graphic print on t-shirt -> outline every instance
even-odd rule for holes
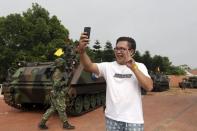
[[[131,78],[132,74],[121,74],[115,73],[113,77],[120,78]]]

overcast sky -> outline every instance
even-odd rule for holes
[[[160,55],[169,57],[169,58],[173,65],[187,64],[193,68],[197,68],[197,0],[0,0],[0,16],[6,16],[12,13],[21,13],[27,11],[28,8],[31,8],[32,3],[37,3],[49,11],[50,15],[56,15],[61,22],[70,32],[70,39],[78,40],[84,26],[92,26],[91,39],[91,46],[97,39],[102,43],[110,41],[114,44],[117,38],[121,36],[129,36],[134,38],[137,43],[137,49],[142,53],[147,50],[150,51],[151,55]]]

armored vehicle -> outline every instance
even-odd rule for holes
[[[197,76],[191,76],[187,78],[183,78],[182,82],[179,83],[179,87],[182,88],[197,88]]]
[[[159,72],[151,72],[150,75],[153,81],[153,90],[151,91],[156,92],[160,92],[164,91],[169,90],[169,81],[168,76],[163,74]]]
[[[183,78],[183,79],[180,83],[179,81],[179,86],[181,89],[190,88],[191,86],[191,82],[189,82],[187,78]]]
[[[54,67],[54,62],[42,62],[44,63],[37,62],[32,63],[23,63],[23,66],[17,69],[14,74],[9,77],[9,81],[3,84],[2,94],[4,95],[4,99],[7,104],[13,107],[20,109],[30,109],[38,107],[45,106],[49,105],[49,95],[52,85],[50,77],[51,71]],[[67,113],[73,115],[80,115],[84,113],[92,110],[96,108],[105,104],[105,82],[103,78],[96,78],[90,73],[83,71],[83,66],[79,64],[77,65],[73,65],[76,63],[72,63],[74,68],[72,69],[67,69],[65,74],[69,75],[70,80],[69,81],[69,88],[67,106]]]
[[[191,76],[193,77],[189,77],[188,81],[192,82],[191,83],[191,87],[193,88],[197,88],[197,76]]]

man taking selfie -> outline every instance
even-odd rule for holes
[[[114,49],[116,60],[117,61],[111,62],[93,63],[90,59],[85,50],[89,41],[89,37],[88,37],[86,32],[81,34],[78,47],[78,51],[80,55],[80,60],[83,65],[85,70],[94,73],[100,77],[104,77],[106,81],[106,107],[105,111],[106,123],[106,130],[109,131],[144,131],[144,123],[142,107],[141,92],[141,87],[147,91],[151,91],[153,87],[153,83],[144,64],[136,62],[132,57],[134,55],[136,48],[136,44],[135,40],[129,37],[122,37],[118,38],[116,42],[116,46]]]

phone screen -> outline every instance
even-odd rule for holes
[[[86,32],[88,37],[89,39],[90,37],[90,35],[91,27],[84,27],[84,32]]]

